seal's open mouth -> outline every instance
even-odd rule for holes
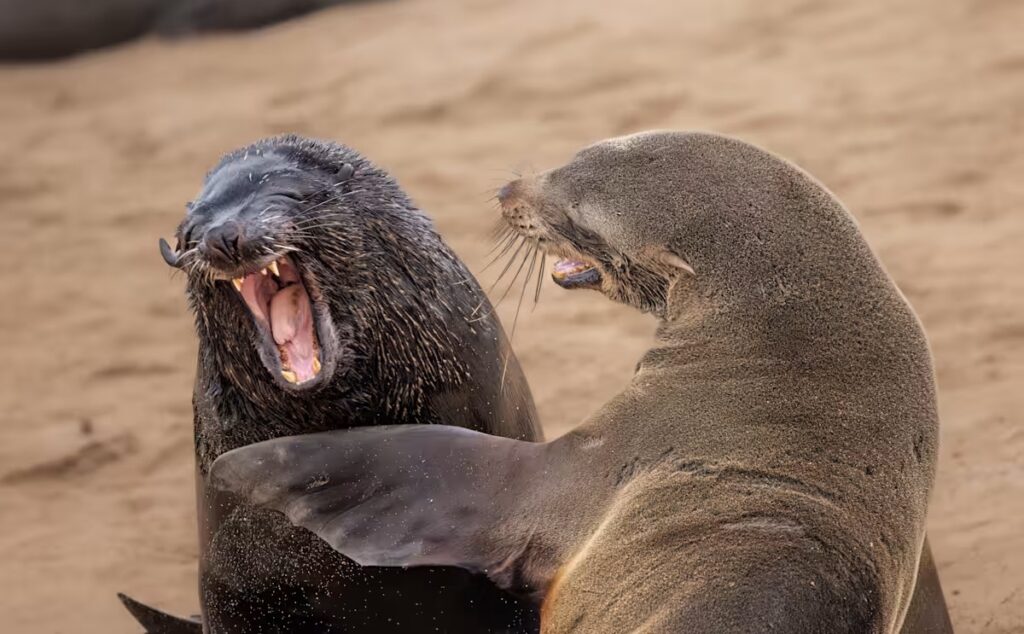
[[[564,288],[570,289],[577,288],[599,288],[601,284],[601,274],[596,266],[579,260],[561,259],[555,262],[552,273],[552,277],[555,283]]]
[[[286,255],[257,271],[232,279],[232,283],[241,295],[256,320],[258,330],[272,341],[271,347],[277,350],[280,376],[292,384],[300,385],[315,378],[321,371],[321,350],[318,342],[313,305],[297,264]]]

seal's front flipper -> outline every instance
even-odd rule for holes
[[[203,634],[202,623],[198,620],[185,619],[171,615],[136,601],[124,594],[118,593],[118,597],[128,610],[145,629],[146,634]]]
[[[918,566],[918,572],[914,591],[900,634],[953,634],[953,629],[929,543],[927,537],[924,542],[922,553]]]
[[[498,585],[515,589],[533,585],[515,562],[535,533],[535,520],[529,509],[536,500],[534,484],[544,471],[547,445],[512,440],[454,427],[431,425],[412,425],[352,429],[274,439],[232,450],[219,457],[210,469],[213,486],[240,494],[255,504],[282,511],[293,523],[313,531],[336,550],[363,565],[388,566],[450,565],[488,574]]]

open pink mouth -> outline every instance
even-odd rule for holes
[[[565,288],[600,288],[601,275],[596,266],[584,261],[567,259],[560,259],[555,262],[552,272],[552,277],[555,283]]]
[[[284,256],[260,270],[232,280],[233,285],[240,293],[255,318],[271,335],[279,356],[281,376],[290,383],[298,385],[314,379],[321,370],[320,350],[318,344],[311,300],[298,268],[290,258]]]

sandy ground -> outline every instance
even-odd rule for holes
[[[203,174],[222,152],[262,136],[291,131],[344,140],[392,170],[473,269],[480,271],[495,211],[487,199],[516,170],[551,167],[591,140],[646,128],[704,128],[739,135],[790,157],[819,177],[845,201],[922,318],[935,350],[943,420],[941,462],[931,513],[931,536],[958,632],[1024,633],[1024,248],[1024,4],[1013,0],[865,0],[832,4],[792,0],[639,0],[634,2],[453,0],[409,0],[336,9],[257,33],[177,43],[145,42],[50,66],[0,68],[0,251],[4,258],[0,307],[0,625],[4,632],[125,633],[136,631],[113,595],[120,589],[184,614],[196,609],[190,397],[195,348],[181,287],[156,254],[156,236],[170,235]],[[549,285],[537,309],[521,320],[515,340],[550,436],[562,433],[624,385],[653,330],[653,321],[584,292],[569,293]]]

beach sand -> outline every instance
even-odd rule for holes
[[[798,162],[843,199],[920,316],[932,342],[939,382],[942,420],[941,461],[930,513],[930,535],[958,633],[1024,633],[1024,38],[1024,4],[1013,0],[809,2],[802,0],[638,0],[633,2],[452,0],[406,0],[337,8],[258,32],[172,42],[150,40],[51,65],[0,67],[0,249],[5,263],[0,291],[0,585],[3,632],[118,633],[138,631],[114,596],[120,590],[184,615],[197,610],[190,395],[196,347],[180,277],[173,276],[157,254],[156,239],[171,234],[205,172],[222,153],[260,137],[292,131],[347,142],[392,172],[476,273],[482,268],[496,212],[491,196],[513,173],[560,165],[582,144],[647,128],[711,129],[746,138]],[[524,309],[514,339],[550,437],[565,432],[621,388],[653,335],[654,321],[588,292],[566,292],[548,283],[537,309]],[[516,302],[506,302],[500,311],[509,329]]]

